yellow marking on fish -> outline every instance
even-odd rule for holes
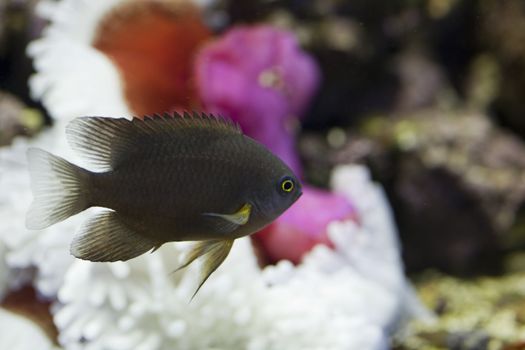
[[[204,214],[206,215],[219,217],[237,225],[245,225],[248,221],[251,213],[252,205],[248,203],[245,203],[236,213],[232,214],[226,214],[208,213]]]

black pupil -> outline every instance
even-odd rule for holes
[[[291,190],[292,188],[292,182],[290,180],[286,180],[283,185],[283,188],[287,191]]]

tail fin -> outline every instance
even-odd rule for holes
[[[27,153],[31,178],[31,183],[34,200],[27,214],[26,221],[26,227],[29,229],[42,229],[50,226],[82,211],[89,207],[86,184],[87,180],[89,176],[89,172],[60,158],[40,149],[34,148],[30,148]]]

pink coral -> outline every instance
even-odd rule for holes
[[[319,81],[319,70],[313,59],[299,48],[297,41],[290,32],[267,26],[255,26],[253,27],[236,27],[218,39],[204,46],[196,58],[195,71],[196,86],[205,108],[210,112],[228,116],[239,123],[245,133],[264,144],[280,157],[299,174],[301,169],[295,148],[295,139],[293,129],[295,118],[300,117],[316,89]]]
[[[319,70],[313,59],[300,49],[294,36],[289,32],[268,26],[236,27],[218,39],[202,48],[196,59],[195,72],[196,86],[205,109],[210,112],[227,116],[238,122],[245,133],[263,143],[282,159],[300,176],[301,168],[295,147],[294,121],[302,115],[319,83]],[[303,254],[319,243],[331,245],[326,235],[326,227],[332,220],[341,220],[354,217],[355,213],[350,203],[343,197],[331,193],[306,186],[300,200],[271,225],[256,236],[268,258],[272,261],[283,259],[299,262]]]
[[[332,245],[327,236],[327,225],[334,220],[356,220],[356,212],[351,203],[343,196],[304,185],[302,197],[288,210],[272,224],[257,234],[256,240],[261,247],[265,256],[271,263],[284,259],[299,263],[304,254],[311,250],[317,244]]]

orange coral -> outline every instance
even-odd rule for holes
[[[113,10],[101,21],[92,45],[112,59],[120,71],[123,79],[125,96],[132,111],[138,115],[143,115],[175,109],[190,109],[198,107],[199,103],[192,79],[192,71],[193,59],[197,49],[211,36],[211,32],[201,21],[199,9],[187,2],[144,0],[124,3]]]

